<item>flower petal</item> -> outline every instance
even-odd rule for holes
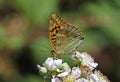
[[[73,78],[79,78],[81,74],[81,71],[79,67],[73,67],[72,69],[72,73],[71,73]]]
[[[51,82],[63,82],[58,78],[53,78],[52,77]]]
[[[49,57],[44,63],[43,65],[47,68],[49,69],[47,70],[54,70],[59,67],[60,67],[61,63],[62,65],[62,60],[60,59],[53,60],[55,59]]]
[[[61,59],[57,59],[55,60],[54,61],[54,65],[59,66],[62,64],[62,60]]]
[[[57,75],[59,77],[64,77],[70,74],[68,73],[70,72],[63,72]]]
[[[37,65],[37,66],[39,70],[39,72],[43,73],[47,73],[47,68],[46,67],[42,67],[39,65]]]
[[[62,71],[71,72],[71,68],[70,67],[67,63],[63,63],[60,68],[64,70]]]

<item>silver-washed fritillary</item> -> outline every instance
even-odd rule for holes
[[[81,42],[84,38],[83,33],[76,27],[72,25],[67,22],[62,18],[56,14],[52,14],[50,21],[49,32],[50,41],[53,49],[53,54],[55,57],[59,55],[63,55],[71,52],[75,50],[76,50],[76,49],[80,44]]]

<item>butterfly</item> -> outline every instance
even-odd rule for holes
[[[81,42],[84,38],[84,36],[83,32],[81,32],[78,28],[73,25],[70,24],[58,15],[56,14],[52,14],[50,21],[49,28],[49,34],[50,42],[51,44],[53,49],[52,53],[54,57],[59,56],[60,56],[70,53],[75,50],[76,50],[78,46],[79,46]]]

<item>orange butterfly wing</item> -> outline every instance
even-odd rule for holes
[[[52,14],[52,16],[50,21],[49,32],[50,30],[49,35],[50,39],[52,47],[53,47],[53,51],[54,51],[56,55],[62,55],[72,51],[74,49],[80,44],[81,40],[83,40],[83,33],[81,31],[80,32],[78,28],[68,23],[59,16],[56,14]]]

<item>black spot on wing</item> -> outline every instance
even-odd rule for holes
[[[53,37],[51,40],[55,40],[57,39]]]
[[[53,37],[54,37],[57,35],[55,34],[50,35]]]
[[[60,28],[60,26],[55,26],[55,27],[48,31],[53,32],[54,32],[55,29],[57,34],[58,32],[58,31]]]
[[[55,28],[54,28],[48,31],[53,32]]]

